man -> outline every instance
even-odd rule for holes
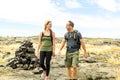
[[[78,67],[79,52],[80,47],[82,46],[82,47],[84,51],[84,57],[87,58],[86,48],[83,40],[82,37],[81,33],[78,31],[73,29],[74,27],[74,23],[72,21],[68,21],[66,25],[66,28],[68,32],[66,33],[63,40],[62,41],[61,46],[59,52],[60,55],[61,51],[63,48],[66,42],[67,42],[67,46],[66,57],[65,64],[67,68],[68,74],[69,79],[77,79],[78,72],[77,65]]]

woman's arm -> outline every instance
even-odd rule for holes
[[[51,55],[55,56],[55,43],[56,45],[55,33],[53,31],[52,37],[53,35],[52,39],[53,37],[52,41],[53,39],[53,54]]]

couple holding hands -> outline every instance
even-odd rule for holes
[[[74,30],[74,23],[72,21],[68,21],[66,25],[66,28],[68,32],[65,33],[64,38],[61,43],[61,44],[58,54],[59,56],[61,53],[61,51],[65,45],[65,44],[67,45],[66,48],[67,48],[66,53],[65,65],[67,68],[68,76],[70,80],[75,80],[77,79],[78,71],[78,67],[77,69],[78,65],[79,55],[79,50],[81,47],[81,45],[84,51],[84,57],[87,58],[86,48],[80,32],[76,30]],[[42,74],[41,75],[41,79],[45,80],[49,80],[50,65],[51,57],[54,56],[55,56],[55,34],[52,30],[52,23],[51,21],[47,21],[44,26],[44,31],[40,33],[38,43],[38,47],[35,54],[38,59],[40,59],[40,66],[43,70]],[[46,60],[46,64],[44,64],[44,60]]]

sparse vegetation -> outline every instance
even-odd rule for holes
[[[115,68],[116,74],[117,72],[117,76],[116,80],[120,80],[120,69],[119,68]]]
[[[120,65],[120,47],[118,43],[120,42],[117,43],[118,40],[112,39],[107,39],[103,38],[105,39],[97,38],[85,38],[85,41],[87,49],[87,53],[90,55],[92,53],[93,53],[99,56],[99,58],[101,61],[105,59],[104,58],[103,56],[105,56],[106,56],[107,60],[106,58],[106,62],[111,64],[114,65]],[[2,59],[2,58],[4,54],[4,53],[9,52],[12,54],[9,57],[9,58],[14,56],[14,51],[20,46],[20,42],[21,42],[27,39],[28,40],[32,41],[34,43],[33,45],[36,50],[37,46],[38,37],[34,36],[35,37],[19,38],[21,37],[17,38],[10,38],[12,39],[4,38],[4,40],[1,36],[0,42],[1,40],[0,45],[0,64],[2,64],[6,63],[6,59]],[[62,38],[57,38],[56,44],[57,42],[56,49],[56,53],[58,52],[60,45],[60,41],[61,43]],[[117,74],[117,79],[115,80],[120,80],[120,75],[119,77],[120,71],[120,69],[119,68],[115,68],[115,70]],[[65,47],[62,52],[62,55],[65,55],[66,51]],[[80,54],[83,54],[83,50],[81,48]],[[9,43],[9,44],[6,43],[10,42]],[[16,41],[15,43],[13,42]],[[102,57],[101,55],[102,55],[103,55]]]

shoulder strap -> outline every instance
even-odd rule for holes
[[[74,40],[77,40],[77,33],[78,32],[74,31]]]
[[[77,41],[78,46],[79,50],[81,46],[80,47],[81,44],[78,37],[78,33],[79,31],[78,30],[74,30],[74,40]]]
[[[43,38],[44,34],[42,31],[42,36]]]
[[[50,31],[50,35],[52,44],[53,46],[53,34],[51,33],[53,33],[51,29]]]
[[[43,31],[42,33],[41,40],[41,42],[44,35]]]

